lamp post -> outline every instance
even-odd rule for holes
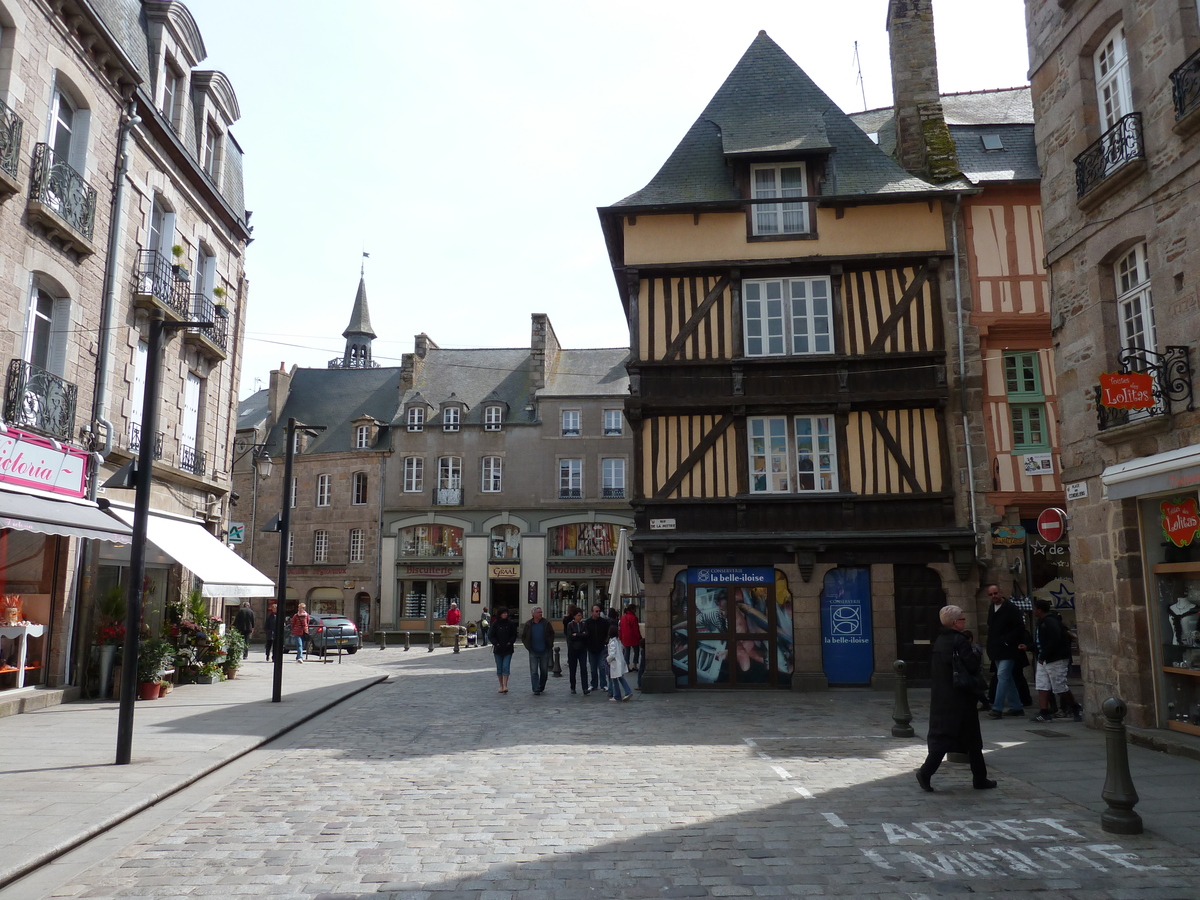
[[[285,459],[281,496],[282,510],[276,521],[265,527],[264,531],[277,530],[280,535],[276,604],[276,616],[273,652],[274,658],[272,702],[282,702],[282,684],[285,608],[290,527],[291,489],[295,448],[295,436],[298,430],[313,434],[325,431],[325,426],[313,426],[299,423],[293,416],[287,421]]]
[[[137,463],[133,473],[135,478],[135,496],[125,634],[119,708],[116,765],[130,764],[131,757],[136,689],[139,631],[141,622],[147,536],[153,468],[154,438],[157,428],[164,336],[165,332],[191,327],[212,327],[212,321],[186,321],[166,322],[164,311],[156,309],[150,313],[147,360],[141,427],[141,438]]]

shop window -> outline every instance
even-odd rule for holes
[[[405,457],[404,462],[404,493],[420,492],[423,488],[423,465],[424,461],[422,457]]]
[[[313,559],[314,563],[324,563],[328,562],[328,553],[329,547],[328,532],[324,530],[316,530],[314,533],[314,550]]]
[[[804,355],[833,352],[831,290],[830,279],[823,277],[776,279],[743,282],[745,334],[745,356],[761,356]]]
[[[316,506],[321,507],[325,507],[330,505],[331,484],[331,474],[319,474],[317,479],[316,496]]]
[[[806,196],[806,176],[804,163],[790,163],[782,166],[756,165],[751,167],[752,190],[754,199],[801,197]],[[761,203],[753,205],[753,234],[757,236],[799,234],[809,232],[807,204],[803,202],[782,202],[778,203]]]
[[[521,532],[519,526],[507,524],[497,526],[491,529],[490,538],[490,558],[494,560],[516,560],[520,558],[520,546]]]
[[[621,410],[616,409],[604,410],[604,436],[619,436],[623,434],[623,414]]]
[[[499,493],[502,489],[502,458],[497,456],[483,457],[482,464],[482,483],[481,488],[484,493]]]
[[[360,563],[364,561],[365,534],[363,529],[351,529],[349,536],[349,549],[350,547],[349,560],[352,563]]]
[[[364,472],[355,472],[352,477],[352,505],[366,505],[368,492],[368,475]]]
[[[427,524],[400,529],[400,555],[407,557],[461,557],[463,532],[461,528],[435,524]]]
[[[620,525],[606,523],[573,523],[565,525],[552,527],[548,531],[548,553],[552,556],[567,557],[584,556],[611,557],[615,555],[619,535]]]
[[[581,414],[579,410],[563,410],[561,414],[561,432],[562,436],[579,436],[581,432]]]
[[[747,420],[749,444],[750,490],[754,493],[828,492],[837,490],[836,452],[833,416],[795,416],[790,423],[787,417],[751,418]]]
[[[582,499],[582,459],[564,459],[559,461],[559,490],[558,494],[560,499]]]

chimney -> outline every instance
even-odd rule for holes
[[[944,118],[939,89],[932,0],[889,0],[887,24],[891,59],[897,161],[910,173],[936,183],[949,181],[961,174],[954,145]]]
[[[285,370],[285,363],[281,361],[280,368],[270,372],[268,395],[268,409],[269,417],[268,428],[278,422],[290,390],[290,384],[295,368],[290,373]]]
[[[557,367],[560,348],[557,338],[547,314],[535,313],[530,316],[532,320],[531,339],[531,353],[533,386],[535,390],[544,388],[549,377]]]
[[[421,333],[414,337],[414,342],[415,352],[418,357],[423,360],[426,356],[429,349],[440,349],[436,343],[425,333]]]

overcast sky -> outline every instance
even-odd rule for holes
[[[709,0],[347,0],[187,0],[210,55],[201,67],[222,69],[233,82],[243,117],[232,129],[246,155],[246,197],[255,233],[245,266],[251,282],[242,397],[280,363],[322,367],[341,351],[365,247],[375,358],[383,365],[396,364],[420,331],[443,347],[528,347],[531,312],[546,312],[566,347],[624,346],[628,337],[595,211],[646,185],[762,28],[847,112],[877,107],[891,105],[885,0],[745,0],[734,4]],[[942,92],[1011,87],[1028,82],[1023,0],[934,0]],[[856,41],[864,86],[857,81]]]

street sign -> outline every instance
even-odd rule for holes
[[[241,544],[244,540],[244,523],[238,522],[231,522],[229,526],[228,537],[228,543],[233,544]]]
[[[1056,543],[1065,536],[1067,528],[1067,516],[1064,510],[1056,508],[1047,508],[1040,513],[1037,519],[1038,534],[1048,543]]]

